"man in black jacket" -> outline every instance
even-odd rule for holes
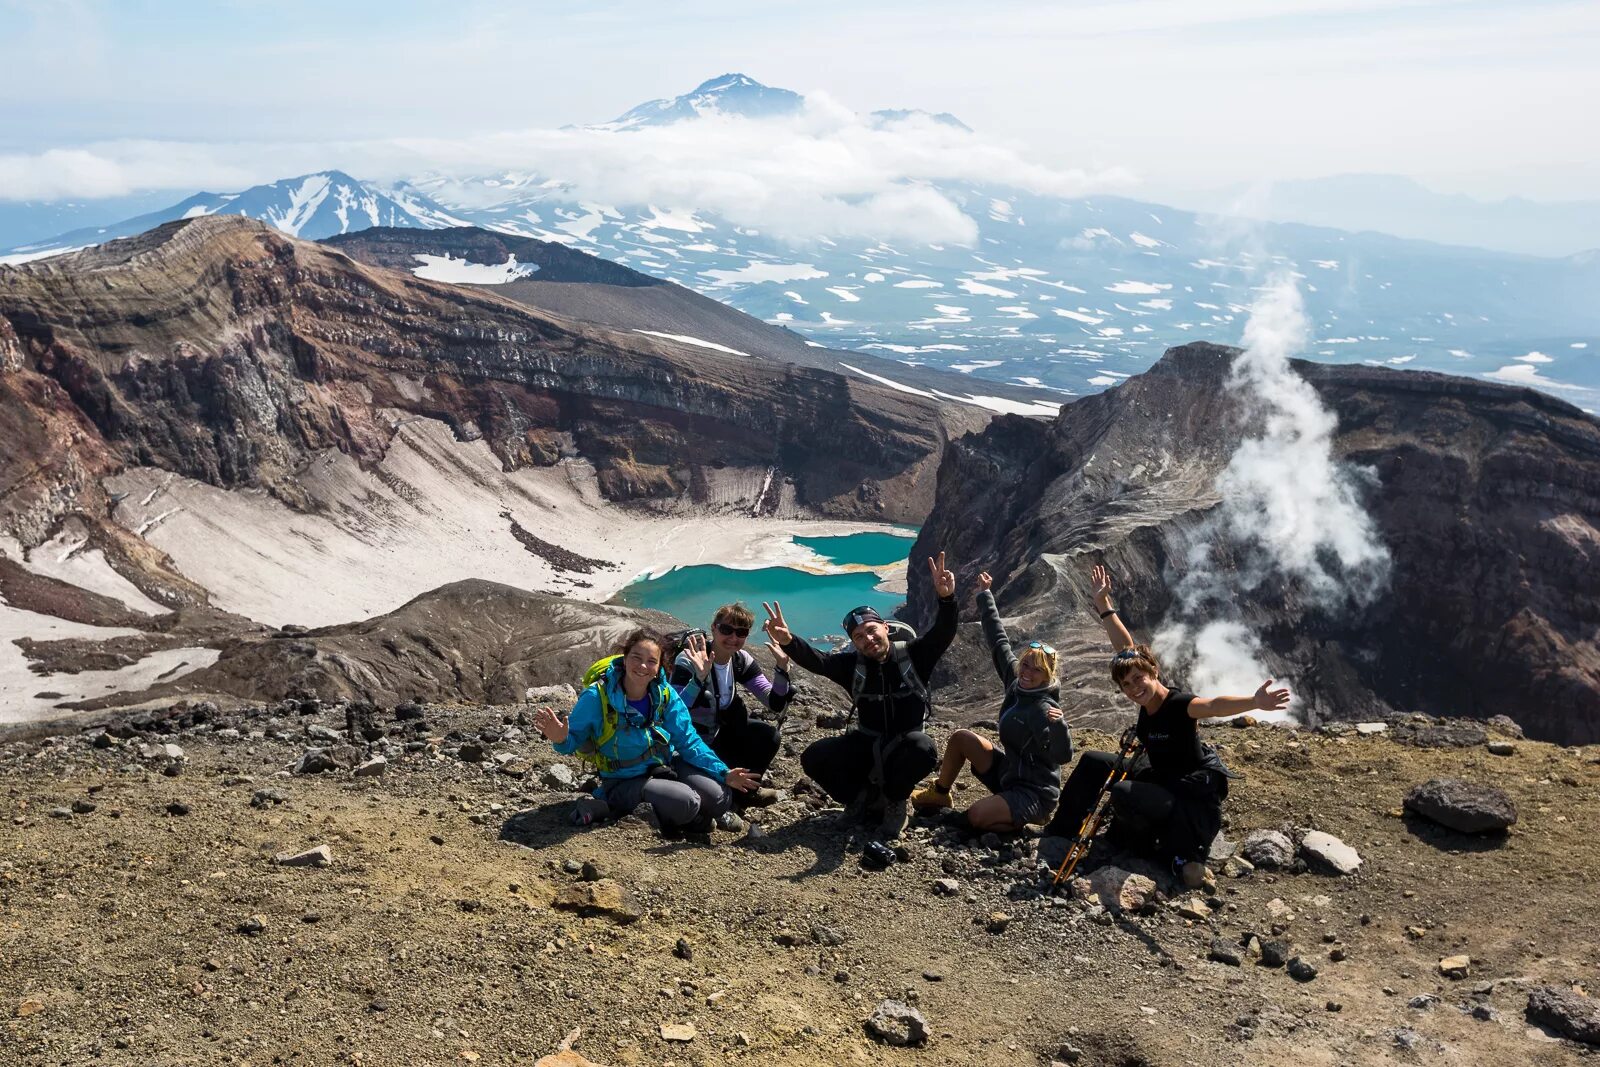
[[[777,604],[763,606],[767,613],[766,631],[796,664],[832,680],[852,695],[856,725],[842,734],[817,740],[802,753],[801,761],[806,774],[836,800],[846,805],[848,817],[873,818],[881,811],[880,835],[887,840],[899,838],[907,823],[911,790],[938,764],[937,746],[923,729],[931,708],[926,686],[938,661],[954,638],[957,627],[954,574],[946,569],[944,552],[928,559],[930,575],[939,599],[936,621],[927,633],[908,642],[895,642],[879,612],[865,606],[847,614],[843,625],[854,647],[825,655],[791,633]]]

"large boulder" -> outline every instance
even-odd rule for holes
[[[1600,1004],[1595,999],[1573,991],[1554,987],[1542,987],[1530,992],[1526,1009],[1526,1016],[1530,1022],[1545,1026],[1567,1038],[1600,1046]]]
[[[1515,804],[1507,793],[1498,788],[1457,779],[1431,779],[1412,788],[1405,797],[1404,804],[1407,809],[1431,821],[1463,833],[1485,833],[1505,831],[1518,820]]]

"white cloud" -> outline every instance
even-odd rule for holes
[[[289,176],[336,167],[364,179],[385,181],[431,173],[443,180],[440,196],[484,200],[485,187],[464,184],[470,177],[514,171],[557,177],[569,199],[612,205],[657,205],[664,213],[696,208],[795,242],[843,234],[883,239],[970,244],[977,240],[977,224],[959,205],[927,184],[934,181],[1000,182],[1046,195],[1075,196],[1127,183],[1129,176],[1113,168],[1098,172],[1043,166],[996,140],[923,119],[872,126],[821,92],[811,92],[804,109],[793,117],[758,121],[719,116],[626,132],[592,129],[538,129],[449,137],[418,137],[318,143],[115,141],[27,154],[0,155],[0,199],[31,199],[110,196],[148,188],[201,188],[226,192]]]
[[[1537,367],[1526,363],[1517,363],[1501,367],[1494,371],[1484,373],[1481,377],[1507,384],[1531,387],[1546,390],[1583,393],[1594,392],[1589,388],[1551,379],[1542,375]]]
[[[1523,355],[1515,357],[1516,360],[1531,364],[1545,364],[1554,362],[1554,358],[1535,350]]]

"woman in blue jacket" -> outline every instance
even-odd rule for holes
[[[551,708],[540,708],[533,723],[561,754],[577,753],[597,766],[601,780],[600,796],[615,815],[630,812],[641,802],[650,803],[663,827],[704,833],[730,804],[729,786],[744,792],[759,784],[757,777],[742,768],[729,769],[700,738],[681,699],[669,684],[662,666],[662,639],[639,629],[629,634],[602,676],[582,692],[568,720]]]

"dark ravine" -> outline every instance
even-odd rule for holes
[[[1399,710],[1479,717],[1510,713],[1534,736],[1569,744],[1600,739],[1600,425],[1572,405],[1534,391],[1433,374],[1296,362],[1296,366],[1338,418],[1337,457],[1376,473],[1367,504],[1394,562],[1388,591],[1366,610],[1334,616],[1304,611],[1299,589],[1281,587],[1238,603],[1243,619],[1264,639],[1268,664],[1294,687],[1314,718],[1358,718]],[[1171,350],[1152,370],[1102,394],[1072,403],[1050,424],[1008,417],[952,445],[941,468],[938,495],[914,553],[948,549],[966,587],[980,569],[995,573],[1002,611],[1022,628],[1062,646],[1068,676],[1081,681],[1067,696],[1069,711],[1088,716],[1122,713],[1105,677],[1105,642],[1088,607],[1090,565],[1103,560],[1116,576],[1118,602],[1145,636],[1171,607],[1171,591],[1195,534],[1218,499],[1213,482],[1251,424],[1224,382],[1235,349],[1194,343]],[[928,592],[913,581],[908,611],[913,619],[929,618]]]

